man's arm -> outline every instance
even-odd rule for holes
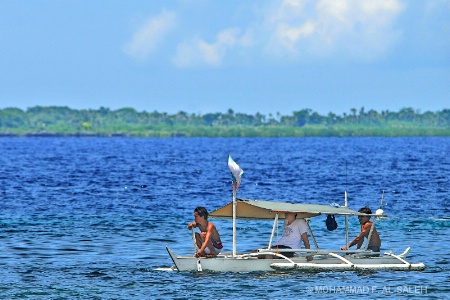
[[[305,249],[310,249],[310,245],[308,237],[306,232],[302,234],[301,237],[302,240],[304,245],[305,245]]]
[[[305,249],[310,249],[310,245],[307,233],[306,232],[301,235],[301,238],[305,247]],[[307,261],[311,261],[313,258],[313,256],[307,256]]]
[[[214,227],[214,225],[210,222],[209,222],[206,229],[206,234],[201,247],[198,252],[201,253],[203,253],[208,244],[209,240],[210,242],[211,237]]]
[[[352,247],[353,245],[357,245],[357,249],[360,249],[362,245],[364,242],[364,237],[368,237],[369,231],[370,233],[371,223],[367,222],[362,226],[360,234],[349,244],[349,247]]]

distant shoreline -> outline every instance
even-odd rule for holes
[[[80,132],[65,133],[59,132],[33,132],[11,133],[0,133],[0,138],[118,138],[122,137],[129,138],[196,138],[200,137],[211,138],[275,138],[292,137],[296,138],[319,137],[450,137],[450,128],[369,128],[371,127],[354,129],[355,128],[310,128],[288,128],[284,130],[277,128],[279,130],[265,130],[261,128],[238,128],[231,128],[216,130],[213,128],[199,128],[198,132],[191,128],[184,130],[181,128],[175,131],[166,130],[162,131],[147,131],[113,132],[92,133]]]
[[[450,136],[450,109],[434,112],[429,111],[422,113],[412,108],[405,108],[397,112],[384,111],[380,113],[374,110],[369,111],[352,109],[349,114],[345,113],[341,116],[331,113],[323,116],[309,109],[294,111],[292,115],[284,116],[279,114],[266,116],[258,113],[252,115],[237,113],[230,109],[225,113],[189,114],[182,111],[172,115],[158,112],[139,112],[132,108],[125,108],[117,110],[111,110],[102,107],[97,110],[76,110],[65,107],[42,107],[38,106],[30,108],[25,111],[17,108],[10,108],[0,109],[0,137],[106,137],[175,138],[206,137],[212,138],[229,137],[369,137]]]
[[[0,133],[0,138],[27,138],[40,137],[44,138],[49,137],[49,138],[58,137],[63,137],[61,138],[70,137],[77,137],[81,138],[100,137],[108,138],[119,137],[129,137],[128,135],[124,134],[116,133],[118,134],[100,134],[78,133],[69,134],[57,133],[30,133],[20,134],[4,133]]]

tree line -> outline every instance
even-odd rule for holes
[[[214,113],[198,114],[181,111],[175,114],[170,114],[163,112],[139,112],[132,108],[125,108],[113,110],[103,107],[96,109],[78,110],[63,106],[52,106],[48,107],[36,106],[23,110],[16,108],[5,108],[0,110],[0,135],[6,136],[119,136],[164,137],[178,136],[182,137],[203,136],[207,137],[232,136],[339,136],[450,136],[450,108],[435,112],[427,111],[423,113],[412,108],[404,108],[396,112],[386,110],[379,112],[373,109],[366,111],[363,107],[359,109],[352,108],[349,112],[338,115],[331,112],[326,115],[322,115],[310,109],[295,110],[291,115],[271,114],[265,115],[258,113],[253,115],[235,112],[231,108],[225,113]]]

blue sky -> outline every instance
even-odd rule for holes
[[[423,112],[450,108],[450,0],[198,0],[147,1],[85,0],[0,0],[0,108],[13,107],[24,109],[35,106],[66,106],[76,109],[97,109],[103,106],[112,109],[131,107],[139,111],[176,113],[180,111],[202,114],[226,111],[231,108],[234,112],[290,115],[294,111],[308,108],[321,114],[349,112],[351,108],[397,111],[405,107],[412,107]]]

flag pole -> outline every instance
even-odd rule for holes
[[[232,191],[233,189],[232,196],[232,200],[233,206],[232,204],[233,215],[232,232],[233,230],[232,252],[232,256],[236,258],[236,234],[237,202],[236,195],[240,184],[241,178],[241,177],[244,172],[231,157],[230,153],[228,156],[228,166],[230,170],[232,179]]]
[[[349,232],[348,215],[345,215],[345,228],[346,232],[345,236],[346,240],[346,247],[348,250],[349,246]],[[344,204],[345,208],[348,208],[348,203],[347,186],[347,180],[348,176],[347,167],[347,160],[346,162],[346,188],[344,194]]]
[[[232,229],[233,233],[232,250],[232,256],[235,257],[236,257],[236,205],[237,207],[236,198],[236,190],[233,186],[233,218]]]

